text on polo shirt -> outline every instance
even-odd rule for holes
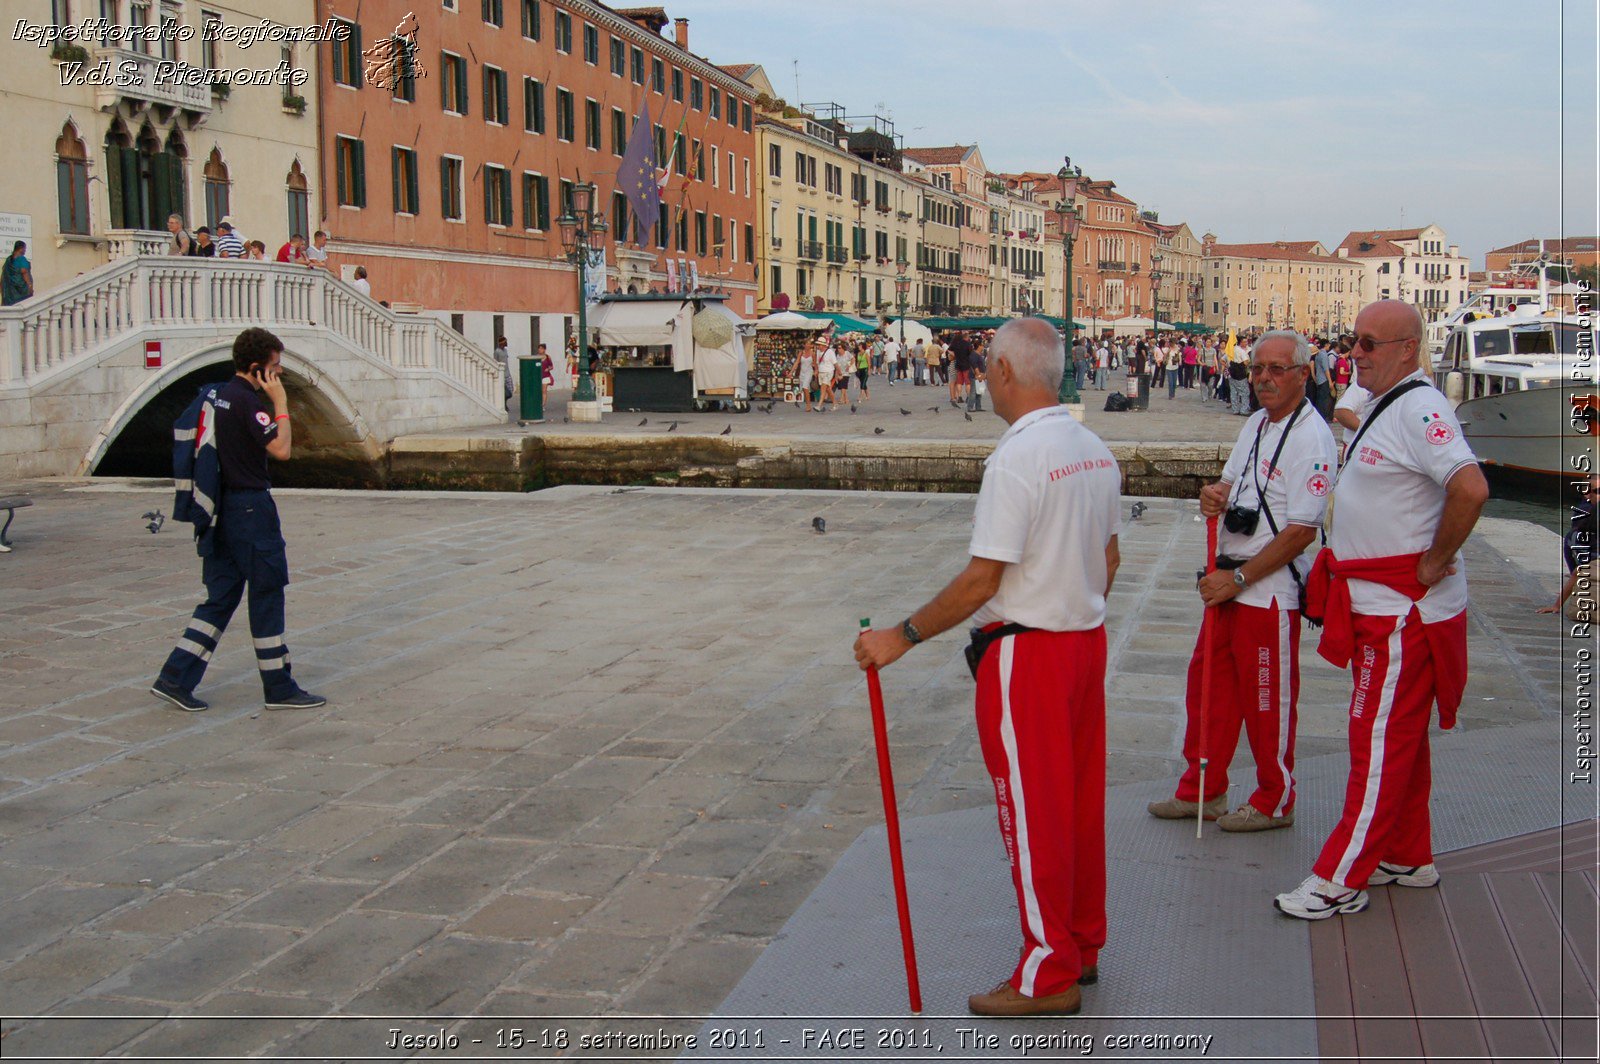
[[[1048,481],[1053,482],[1086,470],[1112,468],[1116,465],[1113,459],[1103,459],[1086,460],[1070,464],[1050,471]]]

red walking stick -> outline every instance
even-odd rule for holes
[[[886,828],[907,979],[910,1009],[913,1015],[921,1015],[922,1003],[901,847],[901,840],[880,677],[876,666],[866,669],[878,765],[885,814]],[[863,618],[860,623],[863,633],[870,628],[870,619]]]
[[[1196,839],[1201,838],[1206,798],[1205,782],[1208,765],[1207,726],[1211,693],[1211,680],[1215,630],[1215,615],[1211,607],[1206,606],[1203,618],[1204,632],[1200,703],[1199,746],[1199,788],[1197,810]],[[1206,522],[1207,551],[1205,569],[1202,576],[1215,571],[1218,533],[1216,516],[1209,516]]]

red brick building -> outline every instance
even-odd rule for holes
[[[450,0],[422,5],[401,0],[318,0],[319,19],[337,18],[355,27],[349,42],[329,45],[320,65],[321,227],[331,232],[331,262],[343,269],[366,265],[374,298],[419,304],[486,346],[503,333],[517,355],[543,340],[557,351],[577,306],[576,267],[566,263],[557,222],[573,182],[596,184],[595,205],[611,227],[606,250],[608,288],[644,290],[666,283],[668,259],[694,265],[703,287],[722,287],[736,313],[753,315],[755,288],[752,89],[688,50],[688,20],[678,20],[674,40],[661,36],[668,19],[662,8],[613,9],[589,0]],[[617,187],[616,172],[642,102],[647,102],[661,159],[671,158],[662,216],[637,227]],[[414,11],[415,77],[371,79],[369,61]]]

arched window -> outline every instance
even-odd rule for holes
[[[68,120],[56,142],[59,232],[66,234],[88,234],[90,230],[90,218],[87,195],[87,150],[72,122]]]
[[[286,178],[289,234],[309,237],[309,203],[308,184],[298,158],[293,163]]]
[[[107,188],[110,201],[111,229],[162,230],[170,213],[184,215],[186,201],[184,161],[187,153],[181,136],[174,131],[164,145],[148,122],[141,129],[135,142],[119,119],[113,122],[106,135],[107,171]]]
[[[229,200],[230,182],[228,167],[223,160],[219,148],[213,147],[204,169],[204,190],[207,225],[215,232],[218,225],[230,212]]]

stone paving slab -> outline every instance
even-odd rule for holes
[[[973,502],[968,496],[564,489],[524,496],[280,492],[293,571],[288,632],[298,675],[331,705],[305,714],[263,712],[243,617],[225,636],[202,691],[214,708],[192,716],[161,707],[145,690],[200,592],[197,560],[181,527],[148,535],[138,514],[171,504],[169,489],[106,482],[30,484],[37,504],[0,563],[6,631],[0,646],[0,903],[9,918],[0,959],[0,998],[12,1014],[62,1018],[6,1022],[6,1057],[21,1051],[168,1057],[190,1051],[344,1056],[381,1054],[381,1031],[324,1016],[374,1011],[603,1017],[639,1012],[707,1016],[858,836],[881,820],[864,689],[848,651],[861,614],[893,621],[935,592],[962,564]],[[1198,618],[1191,583],[1203,536],[1190,504],[1154,499],[1142,520],[1128,524],[1111,620],[1112,783],[1168,780],[1177,767],[1183,666]],[[1530,612],[1553,595],[1560,563],[1551,533],[1490,521],[1467,554],[1492,591],[1473,608],[1474,674],[1464,728],[1492,728],[1553,713],[1561,697],[1555,622]],[[892,714],[902,808],[907,816],[988,808],[959,636],[947,634],[897,666]],[[1307,654],[1302,733],[1307,744],[1341,735],[1343,677]],[[84,1020],[168,1015],[265,1015],[224,1045],[213,1021]]]

